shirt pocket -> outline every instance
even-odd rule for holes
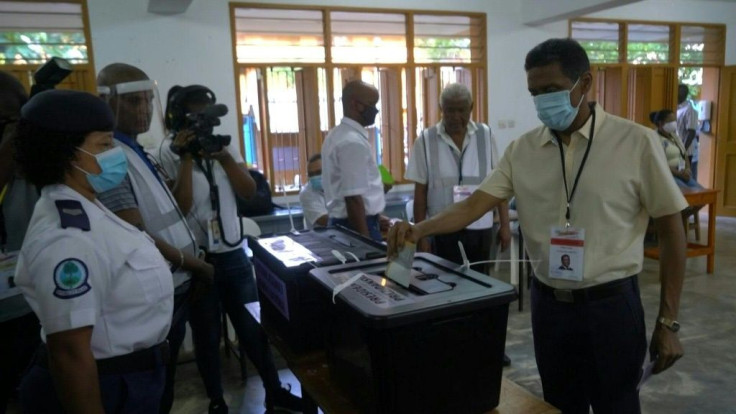
[[[140,287],[146,302],[151,303],[159,303],[160,301],[173,294],[173,279],[169,268],[166,262],[154,246],[136,249],[126,257],[126,267],[131,270],[137,283]]]

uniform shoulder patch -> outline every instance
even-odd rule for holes
[[[56,287],[53,293],[57,298],[64,299],[71,299],[82,295],[91,290],[88,280],[88,269],[84,262],[75,258],[69,258],[63,260],[56,265],[53,276]]]
[[[90,222],[88,217],[80,202],[76,200],[56,200],[55,204],[59,213],[61,228],[77,228],[86,231],[90,231]]]

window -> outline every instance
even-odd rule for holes
[[[628,36],[627,41],[627,62],[635,64],[645,64],[668,63],[670,54],[670,27],[666,25],[638,24],[629,24],[627,32]]]
[[[87,27],[87,13],[85,0],[69,0],[64,2],[0,1],[0,68],[15,75],[29,89],[31,85],[33,72],[52,57],[63,57],[74,65],[74,72],[57,87],[62,88],[95,91],[95,75],[90,54],[91,44]]]
[[[265,172],[276,193],[296,191],[306,182],[306,159],[319,151],[327,132],[342,119],[341,91],[344,83],[358,78],[375,86],[379,92],[379,113],[373,126],[368,129],[379,164],[385,165],[398,180],[402,179],[414,139],[421,130],[439,120],[438,100],[441,89],[450,82],[461,82],[469,86],[475,97],[474,120],[486,121],[486,68],[485,15],[470,13],[435,13],[394,10],[355,9],[335,7],[304,7],[251,4],[231,4],[231,12],[239,103],[242,120],[242,136],[246,162]]]
[[[621,42],[620,34],[621,30],[621,23],[578,21],[571,22],[571,37],[577,40],[587,52],[589,59],[591,63],[618,63],[620,60],[619,50]]]

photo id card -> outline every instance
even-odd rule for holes
[[[207,230],[208,236],[208,251],[213,252],[220,248],[221,244],[221,235],[220,230],[217,219],[213,218],[208,221],[208,226]]]
[[[583,278],[584,252],[584,229],[569,227],[552,227],[550,233],[549,264],[549,278],[554,279],[581,282]]]

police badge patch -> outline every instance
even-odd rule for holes
[[[54,281],[56,288],[52,294],[61,299],[71,299],[83,295],[91,289],[88,283],[88,270],[86,266],[80,259],[70,258],[61,261],[54,269]]]

